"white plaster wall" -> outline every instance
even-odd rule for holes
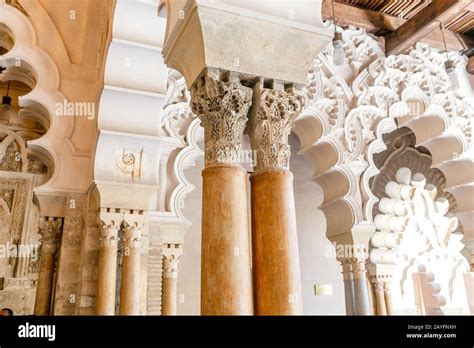
[[[327,257],[327,249],[332,247],[325,236],[325,216],[317,207],[322,200],[322,193],[318,185],[310,181],[313,171],[312,163],[307,157],[297,154],[299,142],[296,136],[292,135],[289,140],[292,147],[291,168],[294,175],[294,187],[295,195],[302,284],[304,314],[322,315],[327,314],[345,314],[345,309],[342,277],[340,267],[334,257]],[[178,288],[178,315],[195,315],[200,313],[200,303],[201,231],[201,206],[202,184],[201,173],[203,166],[203,161],[196,161],[196,166],[185,171],[188,178],[197,188],[187,196],[185,203],[184,214],[193,224],[185,235],[184,252],[179,265]],[[314,284],[331,284],[333,289],[333,295],[314,296]]]
[[[178,315],[200,315],[200,281],[201,259],[201,229],[202,181],[201,172],[204,167],[203,157],[199,160],[195,161],[195,166],[185,171],[186,176],[190,182],[196,186],[195,190],[188,194],[185,200],[185,207],[183,210],[185,217],[193,224],[186,233],[183,246],[184,251],[179,263],[178,284]]]
[[[460,94],[467,97],[471,97],[474,101],[474,75],[468,73],[466,69],[460,69],[458,76],[460,84]]]
[[[302,283],[303,305],[304,314],[313,315],[319,315],[332,314],[345,315],[345,309],[343,283],[340,265],[334,257],[333,247],[326,237],[326,221],[323,213],[317,208],[322,200],[322,191],[318,185],[310,180],[314,170],[312,162],[308,157],[296,154],[299,149],[299,140],[293,133],[289,138],[292,151],[290,162],[290,168],[294,176],[294,187],[300,263]],[[314,295],[314,284],[332,284],[333,295]]]

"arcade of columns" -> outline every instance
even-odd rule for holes
[[[282,315],[303,314],[292,172],[289,168],[290,148],[287,139],[293,128],[302,141],[302,148],[312,156],[319,150],[326,155],[315,161],[320,171],[315,180],[325,193],[322,209],[326,215],[329,240],[350,250],[339,258],[343,276],[347,315],[392,314],[401,296],[391,288],[392,280],[398,277],[393,256],[399,247],[417,240],[410,232],[401,237],[400,231],[409,231],[420,218],[418,211],[410,213],[408,205],[426,206],[435,221],[442,221],[433,228],[445,237],[446,244],[431,242],[440,253],[429,255],[422,249],[418,254],[430,260],[448,255],[456,264],[455,273],[470,269],[459,256],[459,239],[453,234],[458,224],[444,216],[450,208],[438,199],[432,184],[440,191],[453,178],[441,179],[430,171],[431,162],[421,169],[411,162],[400,163],[395,171],[390,166],[395,155],[407,153],[426,141],[428,150],[436,154],[442,141],[455,142],[453,133],[433,134],[422,134],[419,119],[400,114],[399,103],[407,103],[406,94],[398,99],[382,88],[380,96],[370,88],[386,81],[368,75],[383,72],[390,78],[391,61],[380,63],[376,43],[365,43],[344,33],[358,55],[368,54],[357,68],[355,86],[371,91],[357,96],[357,107],[344,105],[350,97],[347,86],[337,76],[329,82],[326,46],[331,36],[327,31],[308,32],[276,22],[267,22],[245,17],[233,22],[238,15],[207,6],[185,8],[187,21],[178,21],[179,12],[170,1],[167,8],[168,24],[162,51],[166,64],[182,73],[190,94],[190,112],[187,99],[165,104],[162,110],[184,108],[185,117],[197,117],[204,130],[204,149],[205,167],[202,173],[201,315]],[[38,315],[53,314],[55,296],[61,295],[62,272],[72,240],[79,244],[80,268],[74,268],[83,279],[77,281],[78,309],[63,313],[91,314],[90,308],[98,315],[177,314],[178,300],[177,284],[179,259],[185,250],[182,238],[189,225],[182,217],[179,205],[170,207],[166,197],[154,208],[149,203],[168,183],[142,173],[138,159],[156,157],[147,167],[160,167],[162,175],[172,160],[171,154],[197,152],[190,140],[196,121],[188,124],[186,141],[152,133],[155,138],[165,139],[159,145],[144,137],[146,126],[125,131],[107,117],[109,104],[129,97],[132,101],[145,87],[134,80],[124,93],[131,95],[112,98],[117,80],[112,63],[106,70],[99,114],[100,135],[97,150],[95,182],[81,199],[82,223],[76,223],[78,215],[51,202],[55,199],[67,206],[72,196],[39,189],[34,194],[40,213],[39,233],[42,243],[34,311]],[[369,125],[358,141],[386,144],[366,151],[372,154],[389,149],[378,168],[356,157],[357,143],[352,148],[347,134],[348,148],[335,155],[331,151],[341,148],[337,128],[352,128],[331,119],[325,124],[324,116],[347,118],[347,123],[358,116],[359,112],[374,118],[399,117],[413,133],[398,134],[395,126],[384,121],[377,132]],[[251,176],[251,217],[248,212],[247,171],[239,164],[243,134],[249,134],[251,148],[258,154]],[[279,32],[273,39],[279,53],[278,59],[259,60],[266,52],[260,43]],[[311,96],[312,81],[304,88],[310,68],[313,73],[320,69],[319,96]],[[405,266],[424,290],[423,273],[408,266],[418,255],[408,255]],[[232,25],[222,32],[214,33],[211,26],[217,16],[225,17]],[[123,172],[110,182],[106,156],[115,157],[111,162]],[[426,110],[435,104],[450,108],[421,88],[427,94]],[[116,10],[121,21],[127,23],[122,14],[132,5],[118,2]],[[113,62],[115,53],[121,60],[118,44],[112,41],[108,59]],[[364,204],[347,199],[355,190],[364,197]],[[324,131],[306,135],[315,119]],[[70,233],[76,229],[86,231],[79,243]],[[117,29],[114,38],[132,41],[126,34]],[[386,178],[369,184],[368,173]],[[369,194],[355,183],[358,179],[372,189]],[[127,145],[116,152],[113,137]],[[458,141],[460,154],[467,150],[467,142]],[[393,139],[381,141],[381,133],[393,133]],[[438,110],[434,107],[421,118],[433,117]],[[296,56],[303,62],[288,72]],[[458,109],[472,116],[468,103]],[[336,100],[336,106],[322,105],[325,99]],[[454,192],[452,197],[462,206],[460,192]],[[241,56],[242,46],[254,54]],[[370,206],[371,199],[380,200],[380,204]],[[406,166],[417,171],[407,175]],[[91,267],[96,269],[96,276],[89,275]],[[198,50],[191,42],[202,42]],[[412,297],[419,302],[421,291]],[[470,212],[469,207],[453,212]],[[136,184],[136,172],[143,175]],[[145,147],[129,145],[138,141]],[[470,181],[457,181],[458,187]],[[430,232],[414,230],[415,235]],[[405,140],[416,136],[416,143]],[[351,169],[338,165],[342,161]],[[177,82],[167,75],[165,80]],[[363,70],[370,63],[372,69]],[[378,104],[370,109],[367,104]],[[355,61],[360,57],[348,56]]]
[[[284,314],[302,314],[301,285],[296,229],[296,222],[291,173],[288,168],[289,156],[288,136],[291,129],[291,123],[301,109],[301,104],[291,87],[276,83],[270,88],[263,88],[263,79],[251,88],[244,86],[231,73],[226,76],[221,75],[216,69],[207,69],[196,84],[191,88],[192,109],[201,120],[205,135],[205,168],[203,172],[203,201],[202,216],[203,226],[202,256],[201,311],[203,315],[233,315],[257,313],[261,315]],[[140,239],[143,228],[143,223],[113,220],[115,213],[101,213],[102,222],[101,243],[99,254],[97,296],[97,314],[110,315],[115,313],[115,305],[118,234],[122,221],[124,225],[123,265],[120,298],[120,314],[139,314],[140,291],[139,287]],[[162,315],[177,314],[177,270],[179,258],[183,252],[182,245],[164,244],[163,256]],[[247,198],[247,174],[238,162],[243,132],[246,128],[247,117],[250,118],[248,131],[254,140],[252,145],[258,156],[254,172],[251,177],[252,189],[252,212],[254,277],[250,263]],[[255,305],[253,294],[255,288]]]

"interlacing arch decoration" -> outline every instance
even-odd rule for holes
[[[170,174],[166,188],[166,203],[163,211],[159,211],[152,214],[170,223],[179,224],[190,227],[191,223],[186,217],[183,212],[186,196],[195,189],[195,185],[188,180],[185,174],[186,170],[194,166],[196,161],[202,159],[204,155],[204,151],[201,147],[204,140],[204,130],[201,125],[201,121],[194,115],[189,104],[190,96],[187,90],[183,76],[176,70],[170,69],[168,73],[167,88],[167,96],[161,112],[161,116],[159,126],[159,134],[161,139],[167,139],[168,142],[175,144],[176,150],[170,155],[170,159],[168,163],[167,170]]]
[[[58,69],[54,61],[41,49],[36,44],[36,33],[29,19],[17,9],[2,2],[0,2],[0,39],[7,52],[0,57],[0,66],[6,68],[0,76],[1,81],[20,81],[32,90],[19,98],[19,117],[33,119],[42,130],[41,136],[32,138],[26,136],[28,153],[32,153],[48,167],[49,182],[43,184],[43,187],[50,186],[54,181],[58,173],[59,165],[59,157],[53,147],[53,143],[57,141],[59,134],[67,133],[73,122],[59,123],[55,115],[55,106],[67,99],[59,90],[60,78]]]
[[[458,207],[451,211],[459,216],[461,224],[473,218],[467,195],[460,192],[466,188],[471,191],[474,172],[457,177],[453,167],[472,164],[472,119],[474,115],[474,102],[467,97],[452,91],[444,68],[445,54],[436,52],[427,45],[419,44],[407,54],[386,57],[376,41],[360,30],[347,30],[343,32],[348,68],[342,69],[331,64],[332,49],[330,45],[318,55],[310,72],[306,93],[310,104],[296,121],[294,130],[301,140],[301,153],[310,156],[315,163],[314,181],[320,185],[324,193],[324,199],[321,207],[327,218],[327,238],[352,231],[355,225],[373,225],[373,208],[378,200],[370,190],[370,181],[379,171],[372,156],[386,148],[382,135],[404,126],[412,130],[416,139],[416,146],[423,146],[432,157],[434,166],[439,167],[446,177],[448,191],[454,195]],[[453,51],[448,54],[459,70],[465,65],[465,60]]]
[[[36,32],[29,18],[19,10],[0,0],[0,57],[2,96],[7,88],[11,102],[2,107],[0,114],[0,242],[18,246],[37,243],[39,236],[40,211],[38,205],[33,201],[35,192],[51,190],[60,172],[60,153],[64,145],[63,139],[73,124],[72,120],[59,121],[54,106],[66,99],[59,90],[60,78],[56,64],[37,44]],[[2,289],[2,296],[7,299],[11,296],[21,296],[26,299],[37,284],[39,268],[38,259],[17,255],[0,262],[0,269],[5,271],[2,275],[5,279]],[[28,300],[15,303],[14,312],[27,314],[30,310]]]
[[[445,190],[446,178],[440,169],[432,167],[432,157],[423,147],[415,148],[415,136],[409,128],[402,127],[386,135],[387,150],[374,155],[375,162],[381,171],[371,182],[371,191],[379,199],[373,210],[375,230],[371,240],[370,263],[369,272],[372,282],[381,290],[377,290],[378,303],[385,303],[390,296],[391,314],[469,314],[466,290],[464,284],[464,274],[469,273],[469,264],[461,252],[464,247],[462,241],[463,235],[459,229],[459,219],[448,212],[455,209],[457,204],[453,195]],[[420,281],[417,285],[416,278]]]
[[[183,223],[190,225],[189,220],[184,216],[183,211],[187,194],[193,191],[195,187],[186,177],[185,170],[195,165],[195,161],[203,158],[204,153],[199,144],[203,142],[204,136],[204,131],[201,125],[201,121],[193,114],[186,97],[184,101],[172,97],[177,94],[181,95],[185,94],[184,78],[181,77],[182,88],[173,92],[169,99],[170,103],[163,108],[161,128],[162,126],[163,135],[173,138],[176,142],[180,144],[178,153],[171,163],[174,183],[170,187],[167,210],[171,212],[171,216],[177,218]]]

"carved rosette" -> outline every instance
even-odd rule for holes
[[[294,120],[301,109],[302,104],[302,100],[292,92],[281,90],[261,88],[258,84],[255,88],[253,109],[250,118],[249,132],[251,139],[253,149],[257,151],[257,159],[255,167],[255,171],[266,169],[273,169],[288,170],[291,151],[288,143],[288,139]]]
[[[118,233],[120,229],[120,225],[118,224],[113,220],[107,223],[103,221],[101,221],[101,226],[100,239],[99,239],[101,248],[102,247],[117,247],[119,239],[118,237]]]
[[[205,131],[205,165],[225,163],[223,164],[233,164],[238,163],[242,137],[247,121],[247,113],[251,104],[252,89],[243,86],[238,82],[223,82],[214,77],[210,72],[206,72],[191,88],[191,108],[201,121]]]
[[[40,239],[41,245],[41,253],[48,251],[52,253],[56,252],[60,238],[62,230],[62,220],[56,218],[50,219],[44,218],[40,220],[39,229],[39,233],[41,237]]]

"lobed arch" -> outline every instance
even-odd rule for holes
[[[178,71],[171,69],[168,75],[167,87],[168,91],[167,95],[167,99],[161,113],[160,130],[161,136],[172,139],[175,143],[180,144],[168,164],[168,171],[172,173],[170,182],[167,191],[166,207],[167,213],[173,219],[177,219],[178,223],[188,226],[191,224],[184,214],[183,211],[185,204],[186,196],[195,189],[195,185],[187,179],[185,170],[195,165],[195,161],[203,157],[205,153],[201,147],[204,137],[204,130],[201,125],[201,122],[193,113],[189,105],[189,101],[190,97],[185,84],[184,78]]]
[[[46,131],[41,137],[27,142],[28,151],[44,161],[51,171],[51,175],[48,181],[40,186],[40,190],[53,186],[58,176],[60,165],[59,155],[55,149],[58,136],[62,134],[67,134],[72,130],[73,122],[59,121],[55,108],[58,103],[62,103],[67,98],[59,91],[60,83],[60,74],[55,62],[51,57],[38,47],[36,33],[29,19],[21,12],[3,2],[0,6],[0,24],[4,34],[7,52],[0,57],[0,65],[5,69],[0,77],[4,82],[14,80],[22,82],[31,88],[30,92],[19,98],[20,116],[35,118],[42,124]]]

